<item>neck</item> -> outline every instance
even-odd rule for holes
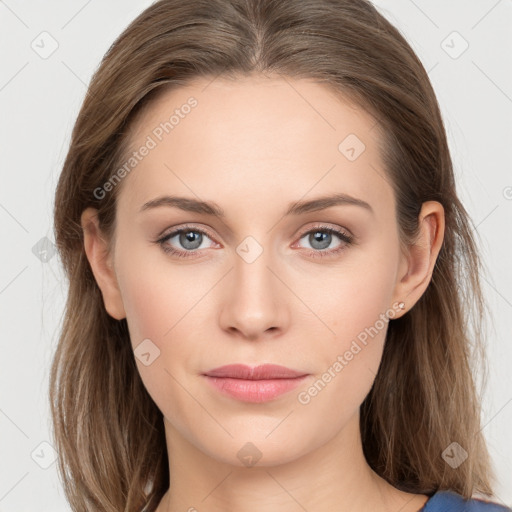
[[[234,465],[211,457],[185,440],[164,417],[169,457],[170,485],[156,512],[192,511],[206,509],[212,512],[238,511],[249,512],[258,512],[263,509],[285,512],[295,512],[301,508],[305,510],[365,512],[369,510],[380,512],[396,511],[411,512],[419,510],[426,500],[426,496],[407,493],[397,490],[374,472],[367,463],[363,453],[359,428],[359,417],[358,413],[349,422],[343,430],[318,448],[284,464],[264,465],[263,458],[252,467]]]

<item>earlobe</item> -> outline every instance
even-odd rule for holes
[[[97,210],[93,208],[88,208],[82,212],[81,218],[81,222],[84,238],[84,249],[96,281],[101,291],[105,307],[109,315],[115,319],[120,320],[126,317],[125,311],[113,264],[112,257],[108,249],[108,243],[102,233],[98,223]]]
[[[418,219],[420,231],[418,238],[408,249],[407,254],[402,259],[394,294],[394,301],[405,302],[404,312],[411,309],[424,293],[430,283],[434,267],[443,242],[445,222],[443,205],[436,201],[426,201],[422,206]]]

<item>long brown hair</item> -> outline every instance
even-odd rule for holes
[[[418,215],[423,201],[437,200],[445,207],[445,237],[427,290],[410,311],[389,323],[382,361],[372,388],[361,407],[360,424],[364,453],[369,465],[393,486],[406,491],[431,495],[437,490],[450,489],[468,498],[477,493],[492,496],[491,482],[495,479],[480,425],[480,397],[472,374],[477,360],[485,364],[482,340],[486,308],[480,286],[481,264],[471,221],[457,195],[449,149],[438,103],[424,67],[402,35],[367,0],[159,0],[137,17],[111,46],[94,75],[73,130],[71,143],[56,190],[54,215],[56,243],[70,284],[61,335],[51,370],[50,396],[54,435],[65,492],[74,511],[135,511],[155,509],[169,484],[168,460],[162,415],[143,385],[134,360],[125,319],[118,321],[108,315],[84,251],[80,215],[89,206],[97,209],[101,228],[111,241],[115,228],[116,199],[120,186],[100,198],[93,192],[108,181],[126,158],[129,128],[140,111],[166,89],[183,86],[195,78],[223,76],[234,78],[255,73],[313,79],[339,93],[375,116],[382,134],[382,156],[397,202],[397,220],[402,244],[409,244],[418,232]],[[467,459],[455,469],[446,463],[441,453],[455,441],[467,452]]]

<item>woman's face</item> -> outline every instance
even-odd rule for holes
[[[377,125],[370,115],[343,102],[314,81],[249,77],[235,81],[205,79],[163,95],[139,118],[131,140],[134,154],[120,188],[113,262],[137,364],[143,383],[163,414],[170,439],[183,439],[208,456],[239,466],[259,457],[258,465],[272,465],[293,460],[340,436],[345,426],[356,421],[360,405],[371,388],[380,363],[389,318],[399,317],[400,279],[407,269],[400,253],[393,191],[386,179],[379,152]],[[242,394],[237,397],[220,391],[204,373],[229,363],[256,366],[267,363],[281,365],[308,375],[283,394],[266,396],[263,383],[252,382],[261,402]],[[306,206],[287,213],[295,205],[336,195],[344,200],[322,207]],[[204,201],[223,211],[221,218],[199,203]],[[170,196],[188,199],[180,203],[162,199]],[[187,232],[166,237],[177,229],[186,227]]]

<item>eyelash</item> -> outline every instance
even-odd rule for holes
[[[328,256],[335,256],[347,248],[347,246],[353,243],[354,237],[341,230],[327,226],[320,225],[304,232],[300,235],[299,240],[310,233],[323,232],[337,235],[343,243],[338,248],[331,250],[306,250],[309,256],[315,258],[320,258]],[[177,235],[190,232],[200,233],[209,237],[213,238],[206,230],[190,226],[183,226],[167,234],[154,242],[160,245],[161,249],[166,253],[181,258],[192,258],[197,257],[192,255],[197,253],[199,249],[188,251],[183,251],[175,249],[171,246],[167,245],[166,242]]]

